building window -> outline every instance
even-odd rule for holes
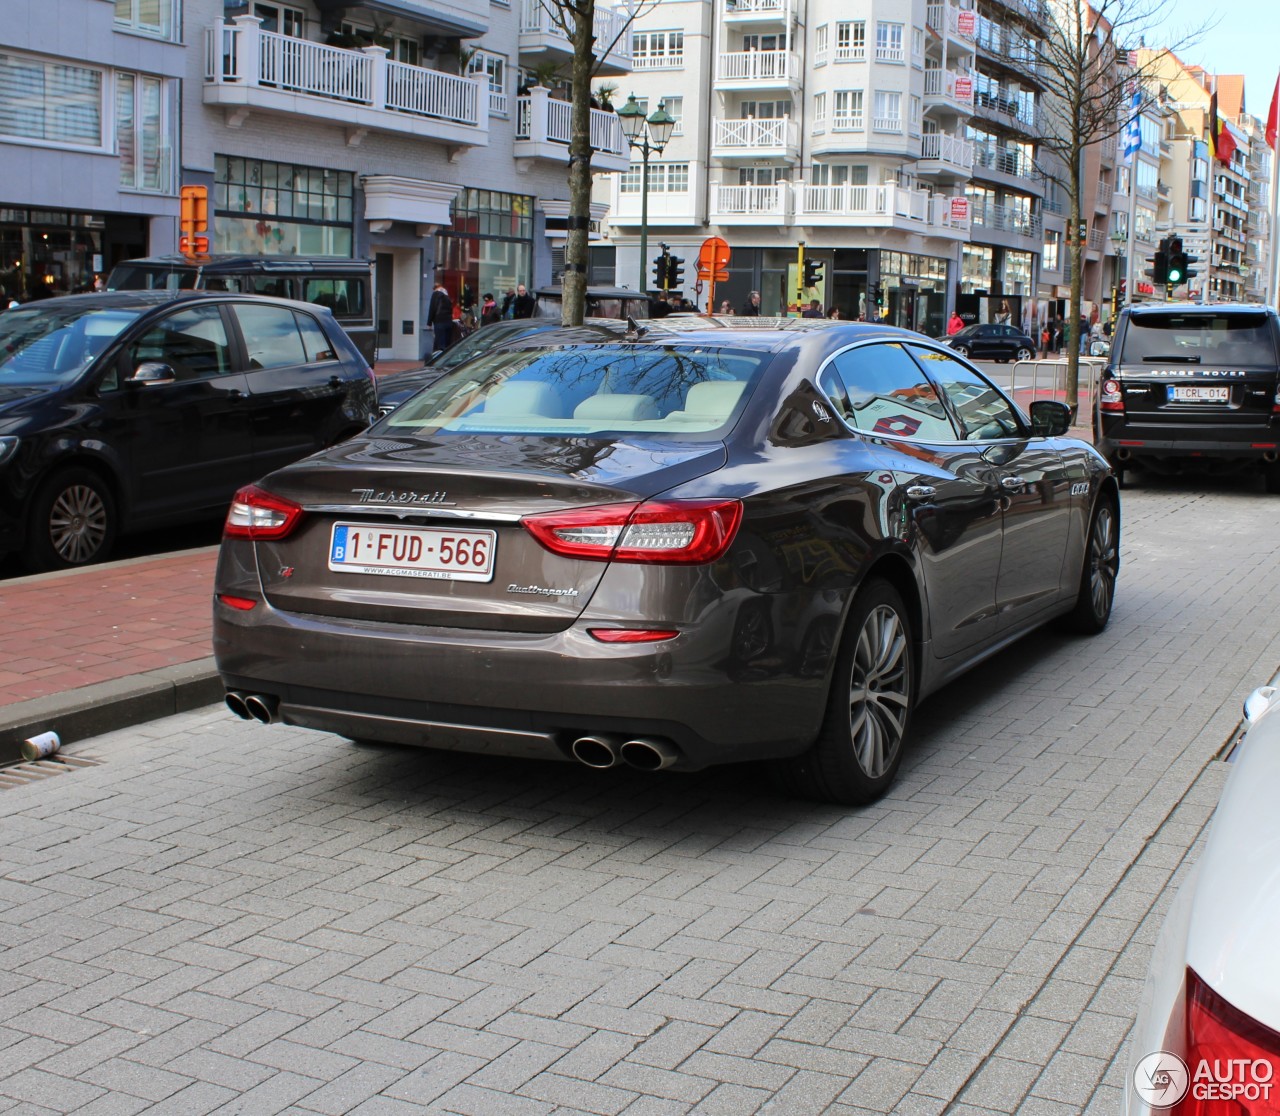
[[[859,90],[839,90],[834,93],[833,131],[861,130],[864,126],[864,91]]]
[[[816,27],[814,45],[814,66],[824,65],[828,62],[829,40],[829,28],[827,24]]]
[[[676,30],[634,32],[632,36],[633,69],[650,69],[679,67],[684,65],[684,32]]]
[[[826,130],[827,93],[816,93],[813,98],[813,128],[814,132]]]
[[[910,95],[910,119],[911,131],[914,136],[920,134],[922,123],[922,101],[920,97],[915,95]]]
[[[683,95],[672,96],[668,95],[661,99],[666,111],[675,121],[673,132],[674,136],[683,134]]]
[[[880,131],[900,132],[902,128],[901,109],[901,93],[894,91],[877,90],[874,96],[873,129]]]
[[[219,155],[215,156],[214,227],[214,251],[253,254],[294,254],[351,257],[353,248],[354,175],[350,172]]]
[[[1150,209],[1143,207],[1137,207],[1135,211],[1135,237],[1140,240],[1149,242],[1153,240],[1155,224],[1155,213]]]
[[[174,40],[176,24],[173,0],[115,0],[115,22],[118,27],[168,40]]]
[[[836,23],[836,39],[835,58],[836,62],[864,60],[866,56],[866,26],[864,21],[844,21]]]
[[[877,22],[876,29],[876,61],[901,62],[905,60],[903,45],[903,25],[899,23]]]
[[[299,9],[273,3],[255,3],[251,13],[262,20],[261,30],[282,34],[296,38],[305,38],[305,14]],[[346,35],[367,37],[372,43],[372,32],[359,30],[349,23],[343,23],[340,27],[340,32]]]
[[[120,72],[116,74],[116,111],[115,128],[117,151],[120,162],[120,184],[124,189],[164,193],[172,193],[170,109],[167,83],[157,78]]]
[[[1058,271],[1060,266],[1061,232],[1049,230],[1045,234],[1042,264],[1042,270],[1054,272]]]
[[[1140,197],[1153,198],[1157,195],[1158,183],[1158,168],[1153,164],[1140,161],[1136,163],[1136,171],[1135,175],[1138,195]]]
[[[477,50],[468,63],[468,74],[473,77],[482,77],[486,78],[489,95],[489,111],[491,115],[507,115],[509,108],[507,88],[507,60],[505,56]]]
[[[103,145],[103,70],[44,60],[8,53],[0,53],[0,135],[25,140],[100,149]]]
[[[689,188],[689,163],[649,163],[649,193],[686,193]],[[640,194],[643,169],[643,165],[633,163],[627,171],[621,173],[619,179],[619,191],[624,194]]]
[[[918,27],[913,27],[912,32],[912,59],[914,63],[922,64],[924,55],[924,33],[922,28]]]

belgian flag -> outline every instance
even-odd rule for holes
[[[1215,157],[1225,164],[1230,164],[1233,154],[1237,147],[1236,142],[1225,122],[1218,115],[1218,100],[1216,90],[1211,96],[1209,111],[1209,120],[1210,140],[1213,146]]]

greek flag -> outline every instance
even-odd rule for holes
[[[1132,115],[1125,129],[1123,154],[1126,162],[1131,162],[1134,155],[1141,147],[1140,109],[1141,105],[1141,92],[1135,89],[1131,101]]]

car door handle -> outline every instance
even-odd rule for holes
[[[232,401],[240,401],[248,398],[247,394],[238,389],[230,389],[227,393],[227,398]]]
[[[906,495],[908,499],[914,502],[923,502],[931,500],[936,496],[936,487],[925,485],[911,485],[906,490]]]
[[[339,389],[343,387],[344,383],[343,379],[337,375],[332,375],[327,382],[332,389]]]
[[[1019,492],[1023,491],[1026,485],[1025,479],[1019,476],[1013,475],[1007,475],[1002,477],[1000,482],[1003,489],[1012,492]]]

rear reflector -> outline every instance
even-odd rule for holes
[[[591,560],[651,564],[704,564],[722,557],[732,542],[742,517],[742,504],[735,500],[656,500],[638,504],[612,504],[527,516],[521,521],[539,543],[555,554]]]
[[[588,629],[589,634],[595,639],[601,642],[627,644],[656,642],[674,639],[680,633],[675,630],[627,629]]]
[[[1208,987],[1190,967],[1186,973],[1186,1062],[1190,1079],[1188,1093],[1171,1111],[1177,1116],[1262,1116],[1280,1111],[1280,1073],[1280,1035],[1239,1010]]]
[[[302,517],[303,508],[294,502],[268,492],[253,484],[239,490],[233,498],[224,527],[224,537],[260,540],[280,540],[290,535]]]
[[[223,594],[218,594],[217,599],[222,603],[229,607],[237,610],[246,611],[253,609],[256,605],[256,600]]]

